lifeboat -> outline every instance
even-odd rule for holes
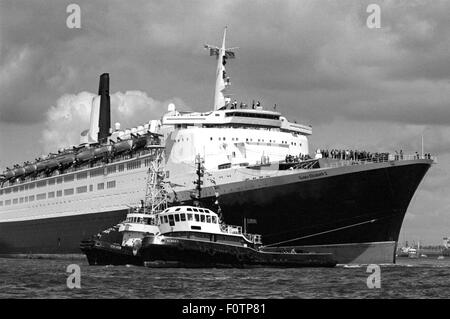
[[[56,157],[55,160],[60,165],[65,165],[72,164],[75,160],[75,154],[71,153],[69,153]]]
[[[96,158],[103,157],[111,153],[112,147],[112,145],[105,145],[94,149],[94,157]]]
[[[17,178],[21,177],[21,176],[25,175],[26,172],[24,167],[19,167],[14,170],[14,177]]]
[[[79,152],[76,156],[77,161],[80,162],[84,162],[89,160],[93,158],[94,156],[94,149],[92,148],[87,148]]]
[[[5,179],[9,179],[15,176],[15,174],[14,170],[10,170],[12,169],[5,171],[4,173]]]
[[[130,151],[133,147],[133,140],[129,139],[129,140],[120,141],[114,144],[114,152],[117,154],[127,151]]]
[[[36,170],[37,172],[37,165],[35,164],[29,164],[24,167],[26,175],[27,174],[31,174],[35,172]]]
[[[146,137],[140,138],[138,138],[134,140],[133,150],[134,149],[139,149],[145,147],[147,143],[147,139]]]

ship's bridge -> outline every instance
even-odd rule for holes
[[[299,133],[305,135],[311,135],[312,131],[311,127],[290,122],[278,112],[260,109],[233,108],[233,109],[218,110],[204,113],[195,112],[183,113],[173,110],[162,117],[162,125],[171,125],[179,129],[191,126],[204,127],[240,127],[245,126],[250,127],[277,128],[283,131]]]

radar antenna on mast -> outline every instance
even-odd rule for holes
[[[226,73],[225,66],[227,59],[235,58],[235,52],[232,51],[239,48],[235,47],[231,48],[225,48],[227,27],[225,27],[224,32],[223,39],[221,48],[207,44],[204,47],[209,50],[211,56],[216,56],[218,61],[217,65],[216,78],[214,100],[214,110],[218,110],[226,106],[226,97],[225,93],[226,89],[230,84],[230,79]]]

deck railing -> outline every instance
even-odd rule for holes
[[[420,155],[414,154],[402,155],[390,154],[387,156],[379,157],[375,157],[360,159],[353,159],[355,160],[347,159],[337,159],[333,161],[326,164],[326,167],[338,167],[356,165],[376,163],[383,163],[395,161],[402,161],[411,160],[426,159],[431,160],[435,163],[437,163],[437,157],[435,156]],[[331,159],[333,158],[328,158]]]

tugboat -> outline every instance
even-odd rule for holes
[[[128,213],[125,221],[113,227],[102,232],[91,239],[82,241],[80,245],[80,249],[86,256],[90,265],[133,265],[142,266],[143,262],[139,253],[139,249],[141,245],[141,240],[145,235],[158,234],[159,228],[155,222],[154,215],[147,213],[144,207],[140,208],[134,208]]]
[[[281,252],[273,252],[265,251],[261,239],[261,235],[244,233],[241,226],[224,225],[218,215],[209,209],[192,206],[173,206],[156,215],[156,221],[159,225],[160,233],[144,237],[140,251],[145,267],[184,267],[188,268],[223,267],[333,267],[337,264],[331,253],[317,253],[289,251]]]
[[[167,194],[162,184],[162,180],[164,176],[164,172],[162,168],[164,163],[164,148],[152,145],[153,159],[148,171],[147,182],[147,188],[145,200],[141,200],[141,206],[137,207],[131,208],[124,221],[113,227],[103,231],[92,238],[81,241],[80,246],[81,251],[85,254],[90,265],[133,265],[142,266],[143,262],[139,252],[141,246],[142,238],[149,235],[159,234],[159,228],[155,219],[157,213],[162,211],[167,208]]]

